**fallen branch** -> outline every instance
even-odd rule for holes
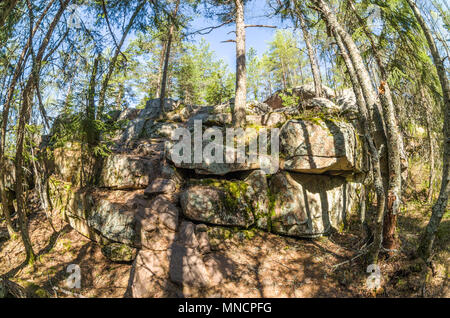
[[[366,252],[361,253],[350,259],[338,264],[332,266],[333,270],[333,271],[337,269],[339,267],[345,264],[350,263],[356,259],[368,253],[368,251],[364,251]]]
[[[55,287],[52,288],[56,291],[59,291],[67,295],[72,296],[79,298],[86,298],[86,297],[80,294],[74,293],[61,288]]]

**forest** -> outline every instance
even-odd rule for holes
[[[450,249],[450,165],[449,2],[442,0],[0,0],[0,298],[173,298],[218,297],[222,298],[397,297],[450,297],[448,282]]]

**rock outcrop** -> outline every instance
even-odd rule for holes
[[[118,115],[118,119],[129,121],[123,131],[115,136],[116,144],[111,155],[100,161],[97,178],[88,187],[79,182],[83,175],[81,148],[76,146],[55,149],[54,172],[49,181],[51,202],[55,213],[59,212],[75,230],[102,245],[102,253],[111,260],[118,262],[134,262],[128,293],[134,297],[190,296],[194,290],[220,285],[227,276],[227,267],[221,262],[220,253],[223,236],[227,228],[234,228],[240,231],[259,230],[302,238],[313,238],[342,227],[348,216],[358,208],[361,181],[367,169],[364,146],[360,140],[357,122],[339,115],[343,108],[351,109],[349,98],[335,98],[333,91],[325,89],[327,98],[316,98],[309,87],[293,89],[302,102],[298,107],[271,106],[271,103],[254,103],[248,106],[247,120],[256,133],[245,140],[247,157],[252,154],[248,145],[266,129],[275,127],[279,129],[279,169],[269,174],[263,168],[261,163],[271,158],[270,154],[254,162],[232,163],[216,163],[205,160],[198,163],[174,162],[170,155],[175,145],[172,139],[177,128],[186,128],[193,133],[195,121],[202,121],[205,127],[224,132],[231,122],[232,103],[211,107],[189,106],[170,100],[166,101],[166,120],[160,120],[159,100],[149,101],[143,110],[127,110]],[[304,116],[304,105],[311,110],[318,110],[315,118],[311,112]],[[217,144],[227,150],[223,141]]]

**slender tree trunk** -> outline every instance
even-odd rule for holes
[[[23,242],[26,252],[26,261],[31,264],[34,262],[35,256],[29,235],[26,212],[26,206],[24,200],[24,183],[25,183],[23,171],[23,153],[24,139],[26,126],[29,121],[33,99],[32,95],[33,87],[33,75],[31,75],[24,89],[22,104],[19,117],[19,123],[17,131],[17,138],[16,145],[17,143],[16,160],[16,192],[17,210],[19,221],[19,226]]]
[[[155,98],[160,98],[161,88],[162,78],[163,70],[165,59],[167,44],[167,42],[163,42],[162,45],[161,50],[160,63],[158,71],[157,82],[156,93]]]
[[[12,78],[10,82],[3,107],[1,131],[0,136],[0,187],[2,207],[3,211],[8,223],[12,223],[8,219],[9,211],[5,211],[8,204],[5,191],[5,187],[6,181],[4,173],[6,164],[4,156],[5,154],[5,149],[7,128],[8,124],[10,107],[13,99],[16,86],[23,69],[25,63],[30,53],[29,49],[32,42],[33,38],[43,19],[53,4],[55,0],[51,0],[44,9],[34,26],[22,51],[14,70]],[[13,228],[8,225],[8,230],[12,233]]]
[[[2,210],[4,217],[5,217],[8,233],[11,238],[15,237],[16,233],[16,232],[12,224],[11,216],[10,211],[10,200],[7,196],[6,192],[6,188],[4,186],[6,183],[5,176],[3,172],[2,175],[3,180],[1,180],[0,185],[0,190]],[[6,168],[1,168],[3,169],[7,168],[5,167]]]
[[[426,111],[425,116],[427,135],[429,146],[429,159],[430,167],[429,182],[429,186],[427,194],[427,202],[431,203],[433,196],[433,187],[435,170],[434,153],[434,144],[432,131],[431,118],[432,114],[430,105],[425,93],[423,86],[421,86],[420,91],[422,104],[425,105]]]
[[[95,80],[97,79],[98,67],[101,56],[102,55],[98,54],[94,61],[91,74],[87,95],[86,118],[84,122],[85,124],[83,129],[86,134],[86,141],[89,146],[95,145],[99,139],[99,135],[96,129],[94,124],[95,116],[95,89],[97,81]]]
[[[161,90],[160,97],[159,95],[160,100],[160,104],[161,114],[163,114],[166,112],[165,107],[165,103],[167,83],[169,64],[173,35],[175,28],[174,21],[172,23],[168,31],[168,36],[165,53],[164,65],[162,77]],[[180,0],[177,0],[172,16],[173,20],[175,20],[177,18],[179,6],[180,4]]]
[[[318,98],[323,96],[321,75],[315,51],[311,43],[310,37],[306,23],[302,12],[299,9],[297,15],[299,19],[304,39],[307,49],[314,81],[315,89],[315,93]]]
[[[427,133],[429,144],[429,160],[430,164],[429,183],[429,188],[427,194],[427,202],[431,203],[433,199],[433,193],[434,177],[435,173],[434,152],[434,142],[429,118],[427,118]]]
[[[386,124],[387,137],[388,141],[387,146],[388,146],[389,180],[386,206],[387,210],[384,218],[383,239],[383,247],[389,251],[398,248],[399,242],[396,233],[397,216],[401,203],[401,155],[403,143],[396,119],[399,114],[396,114],[391,92],[388,82],[388,75],[383,63],[381,55],[371,33],[367,28],[366,22],[360,17],[352,1],[348,1],[349,4],[365,34],[369,40],[381,77],[379,92],[380,100],[383,107],[384,120]]]
[[[105,101],[107,88],[110,80],[116,67],[118,57],[120,53],[121,48],[123,45],[125,40],[131,29],[138,14],[145,4],[145,1],[142,1],[137,7],[134,12],[128,24],[116,49],[113,57],[109,65],[107,74],[103,80],[99,96],[99,105],[96,118],[100,119],[103,114],[105,105]]]
[[[366,103],[370,108],[372,112],[371,119],[368,112],[360,115],[367,117],[361,121],[366,122],[364,129],[367,135],[366,138],[368,141],[374,173],[374,184],[377,197],[377,211],[373,228],[374,239],[368,258],[368,263],[377,263],[383,237],[383,222],[385,207],[385,191],[382,178],[380,157],[375,142],[376,128],[369,129],[369,121],[377,123],[379,120],[375,119],[376,111],[380,109],[376,97],[370,82],[370,77],[356,45],[351,37],[342,27],[338,22],[334,14],[323,0],[313,0],[322,14],[328,26],[341,37],[341,39],[347,50],[363,93]],[[371,136],[368,132],[372,132]]]
[[[49,216],[50,208],[49,210],[50,205],[48,199],[48,195],[46,186],[47,180],[47,176],[45,173],[45,169],[40,169],[37,156],[35,154],[33,145],[30,146],[32,158],[33,172],[34,170],[36,188],[38,193],[42,209],[46,215],[48,221],[53,231],[56,232],[50,214]]]
[[[115,109],[118,110],[122,110],[122,107],[121,107],[124,94],[124,87],[123,83],[119,83],[118,88],[118,96],[117,94],[115,105],[116,103]]]
[[[54,30],[70,0],[65,0],[61,5],[54,17],[40,46],[37,54],[33,62],[33,66],[22,93],[22,104],[19,113],[16,141],[16,156],[15,160],[16,176],[16,189],[17,211],[19,219],[19,223],[22,240],[24,244],[27,256],[26,261],[30,264],[34,262],[35,257],[28,231],[28,227],[26,213],[26,208],[24,200],[24,177],[23,168],[24,160],[23,155],[26,126],[29,121],[31,113],[33,101],[33,90],[35,83],[35,78],[39,76],[40,68],[44,53],[49,43]]]
[[[439,196],[432,208],[432,214],[429,222],[422,236],[418,250],[419,255],[425,260],[429,261],[432,253],[432,248],[439,225],[447,208],[450,191],[450,116],[450,90],[449,81],[447,77],[445,67],[435,43],[431,31],[422,17],[420,11],[412,0],[407,0],[416,18],[424,33],[428,43],[439,78],[442,89],[444,101],[444,121],[443,128],[444,142],[443,173],[441,187]]]
[[[245,29],[244,6],[244,0],[234,0],[236,8],[236,91],[234,111],[234,127],[244,127],[246,122],[246,97],[247,93],[246,64],[246,33]]]
[[[362,113],[368,114],[367,106],[363,96],[359,82],[354,68],[351,60],[347,52],[347,50],[341,39],[340,35],[335,31],[332,32],[336,40],[341,55],[346,65],[347,69],[352,85],[354,91],[359,112]],[[368,202],[368,198],[366,186],[365,185],[361,193],[361,197],[364,202],[362,203],[361,208],[360,214],[361,228],[363,235],[364,241],[370,237],[370,229],[367,222]],[[366,120],[368,120],[367,115],[362,117],[361,125],[365,131],[364,132],[366,139],[367,144],[373,143],[373,138],[370,132],[370,127]]]

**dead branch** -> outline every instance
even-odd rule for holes
[[[209,27],[195,31],[186,35],[187,36],[196,34],[205,35],[210,33],[214,30],[219,28],[225,25],[227,25],[233,22],[234,20],[231,19],[219,25],[211,27]]]

